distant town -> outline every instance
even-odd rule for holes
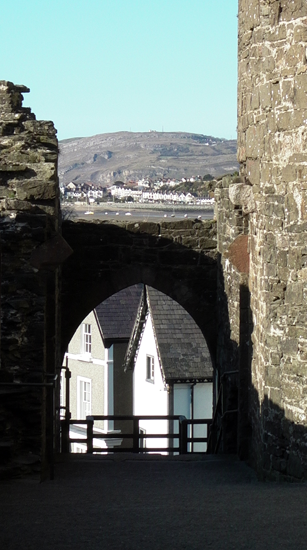
[[[67,202],[87,204],[98,204],[111,201],[115,203],[164,204],[178,204],[200,206],[206,206],[214,203],[214,199],[212,190],[216,181],[209,173],[203,177],[198,176],[176,180],[162,178],[155,181],[148,179],[143,179],[136,181],[129,181],[125,183],[121,181],[117,181],[112,185],[108,187],[98,185],[91,182],[80,183],[71,181],[67,184],[60,185],[61,200]]]

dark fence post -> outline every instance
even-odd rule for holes
[[[133,418],[133,453],[139,453],[139,419],[137,418]]]
[[[179,453],[182,454],[187,454],[187,421],[185,416],[180,416],[179,419],[179,449],[180,447]]]
[[[64,419],[62,420],[61,421],[61,452],[65,454],[69,453],[70,452],[69,439],[69,421],[65,419]]]
[[[188,424],[186,419],[184,419],[182,423],[182,454],[187,454],[188,450],[188,441],[187,443],[188,435]]]
[[[66,380],[65,389],[65,408],[66,406],[65,413],[65,419],[68,420],[71,418],[70,409],[70,385],[71,371],[66,366],[65,373],[65,382]]]
[[[50,479],[53,480],[54,478],[54,438],[55,416],[55,383],[57,376],[55,376],[51,390],[52,394],[52,397],[50,401],[50,405],[51,411],[50,409],[51,425],[50,436],[49,451],[50,473]]]
[[[87,452],[88,454],[92,454],[93,452],[93,430],[94,420],[92,416],[88,416],[86,417],[87,423]]]

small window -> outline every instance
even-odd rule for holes
[[[78,377],[78,388],[77,397],[78,419],[86,419],[86,416],[91,415],[91,380],[82,377]]]
[[[82,353],[87,354],[91,354],[91,325],[86,323],[83,323],[82,328]]]
[[[146,356],[146,380],[152,382],[154,382],[154,357],[152,356]]]

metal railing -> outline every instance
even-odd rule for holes
[[[190,420],[183,416],[179,415],[170,415],[158,416],[140,415],[136,416],[124,415],[96,415],[92,416],[87,416],[86,420],[68,419],[61,420],[61,438],[62,442],[61,449],[62,453],[69,453],[71,443],[78,443],[86,446],[88,454],[97,453],[118,453],[122,452],[143,453],[152,453],[159,452],[185,454],[189,453],[204,452],[194,450],[194,445],[198,443],[208,443],[208,440],[212,419],[200,419]],[[106,421],[104,420],[119,421],[129,421],[133,423],[133,428],[131,433],[122,433],[118,431],[105,433],[94,431],[94,421]],[[167,433],[141,433],[139,424],[140,420],[150,421],[153,420],[165,420],[169,421],[169,428]],[[131,440],[131,447],[122,447],[118,446],[108,447],[94,447],[94,440],[102,439],[109,444],[113,440]],[[155,447],[144,446],[143,442],[151,439],[165,439],[173,441],[178,441],[178,445]],[[86,425],[86,438],[75,438],[70,436],[70,425]],[[207,435],[203,437],[194,437],[192,430],[188,426],[201,425],[206,426]],[[179,428],[177,433],[173,433],[174,424],[177,420]]]

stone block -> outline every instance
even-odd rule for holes
[[[294,29],[293,38],[295,42],[302,42],[307,43],[307,26],[302,24],[297,24]]]
[[[259,91],[260,105],[262,109],[264,109],[271,108],[272,102],[272,92],[271,83],[269,82],[259,87]]]
[[[261,69],[268,73],[272,73],[274,71],[275,67],[275,60],[273,56],[269,57],[266,57],[262,62],[262,64]],[[258,71],[261,72],[263,71]]]
[[[274,405],[279,407],[282,406],[282,393],[280,389],[276,388],[270,388],[269,392],[270,398],[270,399]]]
[[[277,105],[279,105],[281,101],[280,101],[282,97],[282,103],[293,103],[294,97],[294,84],[292,79],[290,80],[283,80],[281,83],[281,94],[280,99],[276,97]]]
[[[275,189],[274,185],[270,184],[264,184],[263,187],[263,191],[264,195],[274,195],[275,193]]]
[[[286,131],[295,127],[296,125],[294,121],[293,115],[293,111],[291,110],[287,110],[289,111],[279,112],[276,115],[276,127],[278,131],[283,132],[281,131]]]
[[[258,88],[254,88],[252,91],[250,98],[251,97],[250,105],[252,110],[254,110],[258,109],[260,105],[260,101],[259,90]]]
[[[303,283],[299,282],[293,282],[295,283],[290,283],[288,284],[285,296],[286,303],[293,305],[301,305],[303,300]]]
[[[292,193],[288,193],[285,198],[285,216],[286,220],[288,223],[295,222],[299,219],[299,214],[297,202],[294,197]],[[290,174],[289,177],[291,177]]]
[[[301,269],[302,256],[301,253],[298,249],[292,248],[289,250],[288,257],[288,267],[291,269],[296,269],[294,270]]]
[[[260,183],[260,162],[259,160],[247,159],[246,168],[247,177],[252,185],[259,185]]]
[[[57,197],[58,191],[58,186],[56,182],[36,180],[31,179],[31,180],[22,181],[21,185],[16,186],[16,198],[20,200],[49,200],[53,200]]]
[[[217,245],[217,241],[215,239],[205,238],[207,237],[203,237],[199,239],[198,240],[198,246],[194,246],[194,248],[201,248],[202,250],[215,249],[216,249]],[[185,244],[184,240],[183,243],[184,244]]]
[[[307,74],[303,74],[298,76],[294,79],[294,102],[297,109],[306,109],[307,107]]]
[[[306,4],[304,0],[292,0],[290,3],[285,0],[282,0],[282,5],[283,9],[281,13],[281,21],[291,21],[300,18],[307,17],[307,8]]]
[[[285,57],[284,55],[285,62],[288,67],[297,67],[297,65],[301,64],[305,64],[306,60],[306,45],[302,44],[293,44],[286,52]]]
[[[298,351],[298,340],[295,338],[290,338],[286,337],[280,344],[280,348],[283,354],[286,355],[297,355]]]
[[[287,267],[288,257],[288,252],[285,250],[277,250],[276,259],[277,265],[280,267]]]
[[[297,275],[299,281],[303,281],[306,282],[307,280],[307,267],[303,267],[303,268],[298,270]]]
[[[247,129],[246,134],[246,152],[248,157],[255,159],[259,158],[263,155],[264,151],[264,143],[265,129],[264,125],[258,125],[256,126],[251,126]]]
[[[236,206],[241,206],[243,211],[245,214],[250,213],[254,211],[256,206],[253,195],[253,191],[252,186],[241,183],[236,184],[229,185],[229,197],[232,204]]]
[[[268,231],[272,231],[278,233],[282,230],[283,225],[283,221],[281,219],[272,217],[274,218],[269,217],[267,220],[266,225],[266,227]]]
[[[261,162],[261,180],[263,183],[267,183],[271,182],[272,174],[272,163],[270,162]]]

